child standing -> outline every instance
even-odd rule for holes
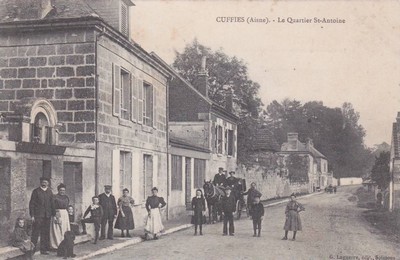
[[[74,209],[72,205],[69,205],[67,211],[68,211],[68,215],[70,224],[70,229],[75,235],[79,235],[79,226],[75,221],[75,214]]]
[[[82,234],[87,234],[86,230],[86,226],[85,223],[93,223],[95,228],[95,237],[94,244],[96,244],[99,237],[99,233],[100,229],[101,221],[103,214],[103,210],[101,205],[99,205],[99,199],[97,196],[93,196],[95,197],[92,197],[92,202],[93,204],[89,206],[85,212],[81,221],[83,230]],[[90,218],[86,219],[85,218],[89,213],[91,214]]]
[[[256,237],[257,235],[256,231],[258,230],[258,237],[262,236],[261,235],[261,224],[263,219],[264,213],[264,208],[262,203],[260,203],[260,196],[256,196],[255,198],[254,196],[254,202],[252,206],[251,207],[250,215],[252,216],[253,223],[253,227],[254,233],[253,237]]]
[[[26,229],[25,224],[25,220],[22,218],[18,218],[16,221],[15,228],[11,236],[11,243],[13,247],[18,247],[21,251],[25,253],[25,258],[28,259],[32,259],[32,257],[34,253],[34,244],[31,242]]]
[[[195,231],[194,235],[197,235],[197,227],[199,226],[200,235],[203,235],[202,231],[203,213],[205,210],[205,200],[203,195],[202,190],[198,189],[196,191],[196,196],[192,198],[192,208],[194,213],[193,217],[194,219]]]

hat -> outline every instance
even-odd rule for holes
[[[153,187],[152,190],[153,191],[154,190],[158,191],[157,187]]]
[[[223,167],[219,167],[218,170],[219,171],[223,171],[224,170]]]
[[[230,171],[229,174],[235,174],[235,171]]]
[[[289,196],[293,196],[296,197],[295,193],[293,193]]]
[[[51,182],[49,181],[51,180],[47,177],[40,177],[40,182],[43,181]]]
[[[104,188],[107,189],[112,189],[112,186],[110,185],[104,185]]]

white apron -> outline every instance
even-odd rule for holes
[[[64,238],[64,234],[66,231],[70,231],[70,225],[68,213],[66,209],[57,209],[56,212],[56,216],[60,219],[61,223],[55,223],[53,216],[51,219],[50,230],[50,244],[51,248],[56,249],[57,249],[59,245]]]
[[[153,235],[158,235],[158,234],[163,232],[164,231],[164,227],[161,220],[160,208],[150,209],[150,216],[147,217],[145,229],[145,233]]]

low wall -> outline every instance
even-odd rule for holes
[[[247,168],[242,165],[238,165],[236,173],[237,177],[246,179],[247,188],[250,188],[250,184],[254,181],[257,185],[257,189],[263,194],[261,200],[291,196],[289,195],[293,193],[300,194],[308,193],[308,183],[303,184],[295,183],[290,183],[289,179],[282,175],[281,177],[280,170],[276,169],[268,169],[262,166],[257,165],[251,168]]]

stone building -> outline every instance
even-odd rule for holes
[[[186,213],[186,207],[190,205],[191,199],[194,195],[197,188],[202,188],[204,180],[211,180],[221,167],[228,171],[234,171],[237,166],[237,124],[238,118],[232,111],[232,95],[228,93],[226,107],[222,107],[211,100],[208,96],[208,77],[205,68],[205,60],[203,60],[202,68],[193,84],[185,80],[172,68],[164,63],[164,67],[173,74],[169,87],[168,97],[169,101],[169,120],[168,124],[170,145],[169,165],[170,179],[171,183],[169,200],[170,206],[170,213],[174,215]],[[157,55],[153,53],[154,58],[161,62],[163,62]]]
[[[400,209],[400,112],[398,112],[396,120],[393,124],[392,133],[391,148],[390,157],[390,166],[391,180],[389,186],[388,191],[384,191],[384,195],[388,193],[388,196],[385,196],[385,201],[390,200],[384,204],[387,205],[390,211]]]
[[[306,143],[300,142],[298,138],[298,133],[288,133],[287,135],[288,141],[282,144],[281,150],[280,154],[286,159],[288,156],[293,155],[300,157],[302,156],[307,162],[307,172],[309,181],[308,186],[308,192],[312,192],[318,188],[325,188],[328,184],[328,162],[326,157],[315,148],[311,139],[308,139]]]
[[[112,184],[115,195],[119,196],[125,187],[132,191],[135,201],[134,214],[140,224],[145,211],[144,202],[153,186],[157,186],[161,196],[167,196],[168,187],[167,168],[167,83],[170,73],[130,38],[129,19],[133,3],[129,0],[7,0],[0,3],[0,172],[2,195],[0,199],[0,222],[6,224],[12,222],[18,216],[27,212],[28,201],[33,188],[37,187],[39,176],[50,176],[53,192],[59,183],[64,182],[67,186],[67,193],[76,209],[78,217],[91,202],[91,197],[103,191],[103,185]]]

